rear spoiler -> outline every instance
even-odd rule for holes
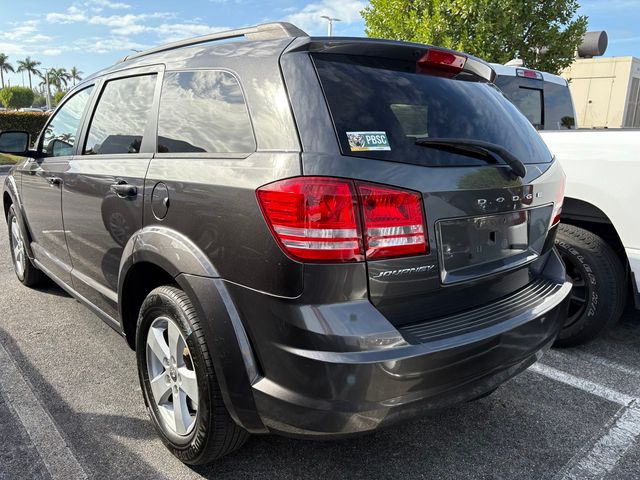
[[[402,60],[416,62],[418,66],[418,61],[428,55],[429,51],[445,52],[455,57],[466,57],[462,71],[478,76],[490,82],[494,82],[496,73],[490,64],[476,57],[452,50],[442,48],[424,44],[378,39],[343,37],[301,37],[294,40],[285,51],[285,53],[302,51],[365,56]]]

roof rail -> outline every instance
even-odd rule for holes
[[[157,53],[200,44],[214,41],[235,38],[244,37],[248,40],[266,40],[291,37],[305,37],[309,35],[299,28],[292,24],[287,22],[272,22],[244,28],[213,33],[192,38],[181,40],[145,50],[122,58],[116,63],[121,63],[128,60],[138,58]]]

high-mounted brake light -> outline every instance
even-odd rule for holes
[[[516,69],[516,75],[520,77],[534,79],[539,80],[543,80],[543,77],[541,73],[536,71],[525,69]]]
[[[560,223],[563,203],[565,193],[566,183],[566,177],[563,173],[560,185],[555,198],[553,211],[552,215],[552,219],[551,226],[552,227]]]
[[[285,252],[294,259],[301,261],[321,261],[346,262],[361,261],[365,258],[374,259],[424,254],[429,252],[421,197],[419,193],[373,184],[342,179],[319,177],[297,177],[276,182],[259,188],[256,193],[264,215],[275,237]],[[361,232],[360,218],[364,226],[364,236]]]
[[[467,58],[466,56],[444,50],[435,49],[431,48],[417,61],[417,69],[418,73],[432,73],[448,76],[452,76],[461,72],[464,68]]]

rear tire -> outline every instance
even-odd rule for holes
[[[161,286],[152,291],[143,302],[139,316],[136,337],[136,352],[140,381],[146,406],[155,428],[167,448],[185,464],[198,465],[209,463],[241,447],[249,436],[248,432],[237,425],[230,416],[224,404],[214,370],[211,354],[194,307],[186,294],[175,286]],[[197,382],[189,386],[185,380],[189,376]],[[179,415],[175,412],[188,412],[185,414]],[[156,401],[154,391],[160,399]],[[158,379],[164,382],[158,386]]]
[[[560,224],[555,242],[559,253],[565,264],[567,275],[573,282],[568,318],[553,346],[566,347],[580,345],[594,339],[619,320],[624,308],[627,289],[624,269],[618,256],[602,238],[584,229],[566,224]]]
[[[34,287],[40,284],[46,278],[45,274],[34,266],[31,260],[28,256],[26,248],[26,238],[20,226],[14,205],[10,205],[7,218],[8,226],[8,231],[11,255],[15,273],[19,281],[24,285],[28,287]]]

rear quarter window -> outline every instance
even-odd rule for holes
[[[240,85],[232,74],[224,71],[189,71],[187,72],[167,72],[164,77],[160,103],[160,109],[158,123],[158,153],[247,153],[255,151],[256,146],[248,111]]]
[[[460,74],[455,79],[416,73],[415,63],[371,57],[317,53],[312,55],[329,108],[343,155],[372,158],[430,166],[486,165],[485,161],[474,156],[427,148],[416,145],[417,138],[458,138],[480,140],[497,144],[507,149],[525,163],[543,163],[551,161],[552,157],[543,141],[529,122],[504,96],[497,87],[469,74]],[[386,136],[386,144],[373,142],[381,135]],[[368,133],[372,142],[366,141]]]

